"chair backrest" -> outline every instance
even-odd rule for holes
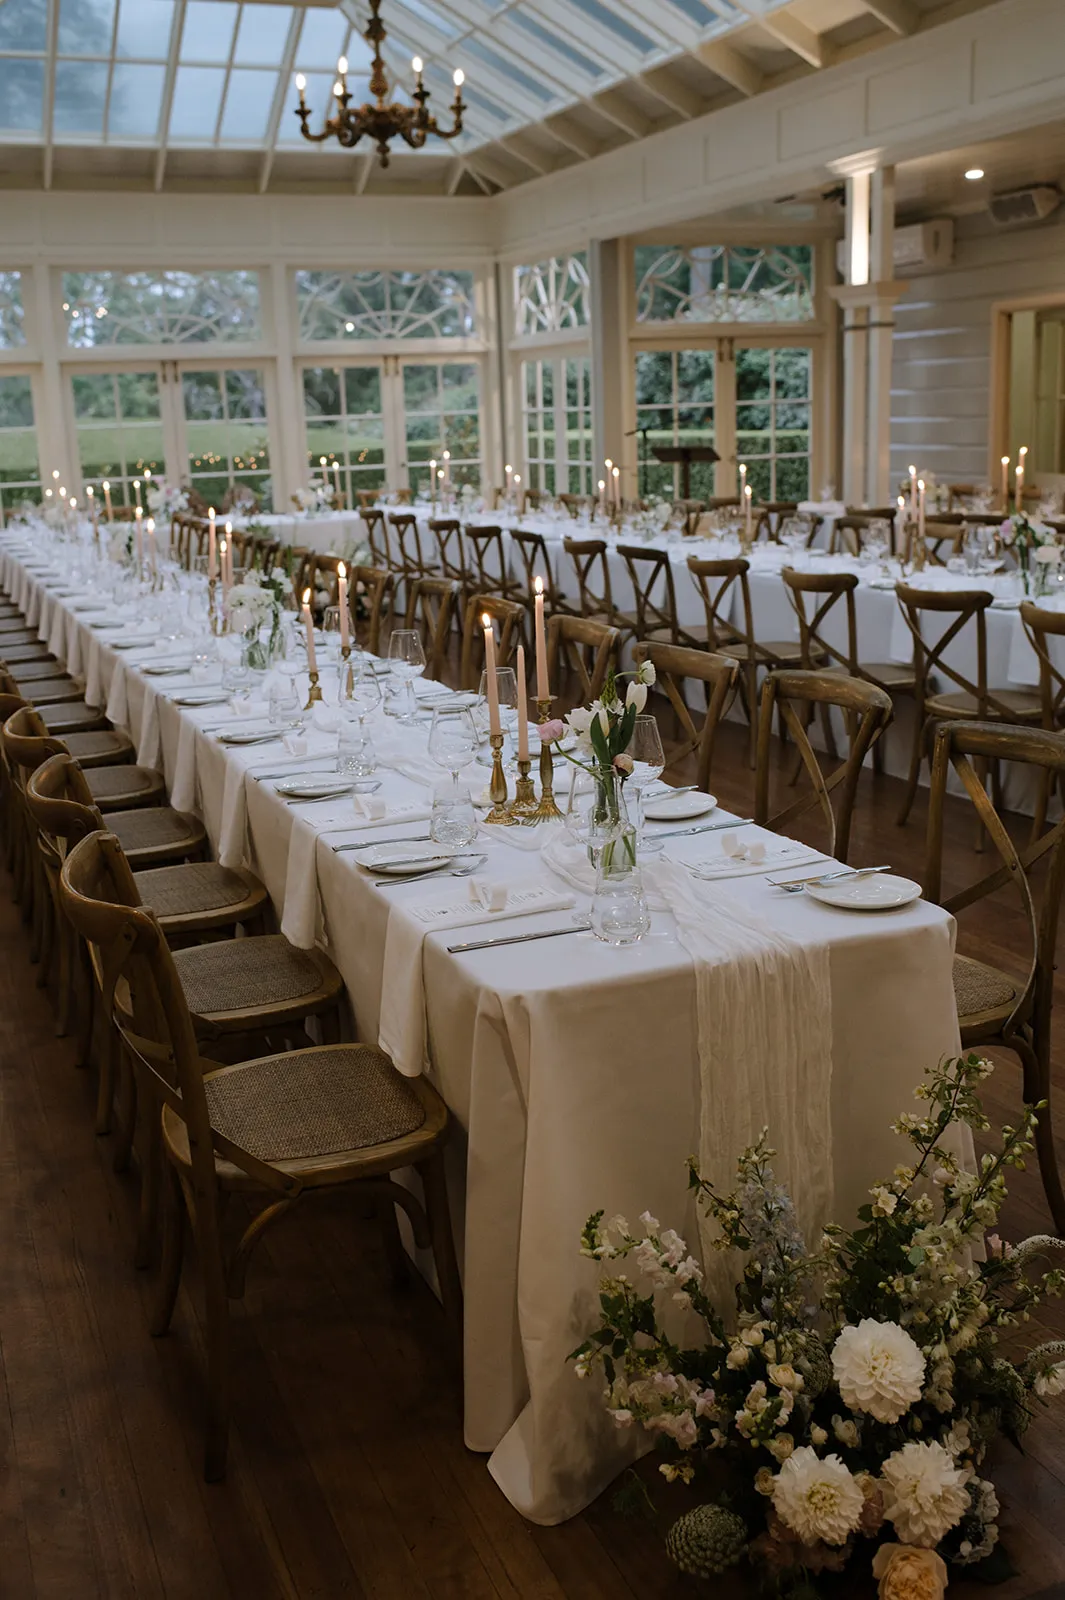
[[[737,494],[732,496],[710,496],[705,502],[706,509],[711,511],[732,508],[738,508],[740,504],[740,498]]]
[[[500,668],[510,665],[513,653],[519,641],[526,608],[519,602],[505,600],[495,595],[475,593],[468,602],[464,622],[461,667],[461,682],[463,689],[476,692],[479,687],[481,674],[484,668],[484,634],[481,618],[486,615],[499,625],[499,635],[496,646],[496,665]]]
[[[555,580],[553,566],[544,536],[540,533],[513,529],[511,533],[512,548],[517,554],[522,564],[523,582],[522,587],[530,598],[535,593],[535,580],[538,576],[542,581],[547,609],[552,612],[558,610],[562,597]]]
[[[857,556],[860,552],[862,533],[868,529],[873,518],[868,514],[849,514],[836,519],[832,525],[829,541],[829,552]]]
[[[428,526],[435,538],[441,574],[443,578],[460,584],[464,588],[470,581],[470,574],[467,565],[461,522],[456,518],[430,518]]]
[[[1022,848],[1015,845],[973,764],[1003,761],[1026,765],[1049,777],[1051,788],[1065,776],[1065,740],[1047,729],[954,720],[941,723],[937,729],[932,766],[926,860],[923,887],[924,897],[955,915],[1012,882],[1021,897],[1032,950],[1024,988],[1019,990],[1011,1016],[1000,1031],[1008,1037],[1023,1022],[1031,1027],[1036,1053],[1044,1062],[1048,1059],[1056,941],[1062,892],[1065,881],[1065,819]],[[980,823],[992,841],[1003,864],[960,891],[943,898],[943,853],[947,784],[952,771],[975,807]],[[1031,869],[1047,858],[1040,905],[1033,891]],[[1017,939],[1010,933],[1010,952],[1016,951]]]
[[[24,792],[24,801],[28,819],[35,832],[46,868],[55,873],[71,847],[104,825],[98,809],[91,802],[85,803],[86,785],[76,763],[66,752],[52,753],[29,773]]]
[[[672,511],[674,515],[680,515],[683,519],[683,537],[694,537],[698,531],[700,520],[707,508],[707,502],[699,499],[677,499],[672,502]]]
[[[382,617],[386,601],[391,598],[394,587],[394,575],[385,568],[365,565],[358,565],[351,568],[348,594],[349,608],[355,633],[361,638],[365,648],[373,654],[379,654]]]
[[[631,581],[636,603],[636,638],[643,639],[654,633],[668,633],[668,642],[676,644],[679,640],[675,589],[671,562],[668,552],[653,547],[618,544],[617,551],[624,561]]]
[[[803,669],[813,669],[825,656],[843,666],[852,675],[859,676],[854,594],[859,582],[855,573],[821,572],[801,572],[787,567],[781,572],[785,588],[799,621],[801,660]],[[823,636],[822,629],[826,618],[841,601],[846,613],[847,644],[842,650]],[[807,595],[811,603],[807,609]]]
[[[558,502],[564,507],[572,519],[577,520],[583,505],[592,506],[592,497],[572,492],[562,492],[557,495]]]
[[[978,701],[975,715],[986,717],[991,712],[1009,721],[1010,713],[987,689],[986,613],[994,598],[990,592],[979,590],[929,590],[898,583],[896,597],[914,640],[915,696],[919,713],[923,716],[925,701],[929,693],[929,681],[933,674],[941,674]],[[974,625],[977,669],[975,681],[967,678],[956,665],[946,661],[945,652],[970,624]],[[932,642],[925,635],[925,617],[940,619],[940,630]]]
[[[581,611],[586,616],[595,615],[612,619],[614,612],[606,542],[600,539],[580,540],[564,537],[563,548],[573,563],[577,578]]]
[[[405,623],[406,629],[417,629],[422,637],[426,658],[425,676],[440,680],[447,665],[452,631],[459,613],[462,586],[453,579],[424,577],[413,581],[408,589]]]
[[[374,567],[388,567],[390,563],[385,525],[385,514],[383,510],[369,505],[360,505],[360,512],[366,531],[366,537]],[[360,501],[361,495],[367,491],[360,491]]]
[[[545,497],[544,491],[528,488],[523,493],[523,508],[525,512],[539,510]]]
[[[1065,613],[1046,609],[1029,600],[1022,602],[1020,609],[1021,622],[1039,661],[1040,669],[1040,689],[1043,727],[1050,730],[1060,727],[1065,708],[1065,671],[1054,662],[1048,642],[1048,637],[1065,637]]]
[[[619,630],[606,623],[592,619],[557,613],[549,618],[547,625],[547,669],[549,682],[554,686],[556,698],[560,693],[562,675],[567,673],[578,682],[580,689],[578,703],[582,704],[600,696],[609,671],[620,671],[620,648],[622,636]]]
[[[394,562],[408,579],[426,575],[427,569],[423,554],[417,518],[413,512],[396,512],[388,514],[388,522],[394,538],[398,562]]]
[[[694,752],[696,756],[696,782],[701,790],[708,791],[716,732],[735,691],[740,669],[736,660],[704,650],[648,641],[636,645],[635,657],[638,662],[649,660],[655,668],[657,690],[667,696],[683,732],[685,742],[667,754],[666,769],[682,761]],[[701,726],[697,725],[684,694],[684,683],[689,679],[701,682],[706,686],[706,711]]]
[[[339,598],[339,568],[342,558],[331,554],[316,554],[313,561],[313,580],[312,587],[316,595],[324,592],[326,598],[324,603],[328,606],[337,606]]]
[[[467,526],[464,533],[469,565],[468,582],[484,593],[498,592],[505,586],[506,570],[505,552],[501,527],[495,525]]]
[[[774,670],[767,673],[762,685],[756,764],[755,821],[778,831],[798,816],[818,805],[829,833],[828,853],[847,863],[853,812],[863,760],[893,718],[891,696],[874,684],[832,672]],[[778,712],[793,737],[812,789],[771,817],[769,797],[773,718]],[[811,709],[822,706],[838,708],[845,716],[848,727],[848,754],[827,778],[808,736]],[[838,790],[840,795],[834,808],[832,796]]]
[[[756,518],[755,539],[778,540],[782,522],[787,517],[795,515],[798,510],[798,502],[788,501],[772,501],[764,503],[756,508]]]
[[[976,496],[978,492],[977,485],[970,483],[953,483],[948,485],[949,509],[954,510],[956,506],[965,509],[964,502]]]
[[[935,565],[945,566],[948,559],[962,554],[966,532],[963,518],[959,515],[957,519],[943,515],[933,520],[927,520],[925,526],[925,547],[927,560]]]
[[[374,508],[374,503],[379,498],[381,491],[379,488],[356,490],[356,496],[360,513],[365,517],[367,512]],[[383,516],[383,512],[378,514]]]
[[[724,645],[742,643],[755,651],[752,614],[748,577],[750,563],[744,558],[705,560],[690,556],[686,564],[703,601],[706,623],[707,649],[718,652]],[[729,618],[729,612],[734,609],[735,593],[738,589],[743,616],[735,622]]]

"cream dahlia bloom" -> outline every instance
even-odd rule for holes
[[[780,1469],[773,1490],[773,1504],[782,1521],[797,1534],[805,1545],[820,1541],[836,1546],[842,1545],[857,1527],[862,1513],[864,1499],[861,1488],[838,1456],[832,1455],[822,1460],[811,1447],[802,1447],[794,1452]]]
[[[924,1357],[912,1337],[896,1323],[865,1319],[856,1326],[845,1327],[840,1333],[832,1350],[832,1362],[835,1379],[843,1400],[852,1411],[867,1412],[882,1423],[895,1423],[920,1397],[925,1371]]]
[[[968,1471],[956,1467],[950,1454],[939,1442],[909,1442],[886,1460],[881,1471],[885,1516],[894,1524],[898,1537],[905,1544],[933,1549],[969,1508]]]

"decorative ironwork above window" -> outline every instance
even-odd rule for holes
[[[733,246],[712,245],[695,247],[637,246],[634,253],[637,322],[644,323],[694,322],[789,323],[813,319],[813,247],[806,245]]]
[[[259,277],[255,271],[234,270],[197,273],[176,271],[131,273],[107,272],[63,273],[63,310],[66,318],[68,344],[78,348],[134,344],[163,345],[248,342],[261,338]]]
[[[345,273],[297,271],[296,282],[300,338],[305,341],[364,340],[465,337],[476,334],[473,272],[438,268],[419,271],[380,269]]]
[[[515,332],[518,337],[540,334],[552,334],[589,325],[590,319],[590,283],[586,252],[578,252],[565,257],[554,257],[533,265],[514,267],[515,316]]]
[[[0,348],[11,348],[25,344],[24,312],[21,293],[21,274],[16,271],[0,271]]]

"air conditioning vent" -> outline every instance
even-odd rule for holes
[[[989,203],[989,212],[994,222],[1000,226],[1006,227],[1042,221],[1054,213],[1061,204],[1062,196],[1056,187],[1049,185],[1034,185],[1028,187],[993,196]]]
[[[952,219],[943,218],[897,228],[894,235],[893,254],[895,271],[945,268],[953,260],[954,226]],[[842,240],[837,243],[837,266],[841,277],[846,277],[846,243]]]

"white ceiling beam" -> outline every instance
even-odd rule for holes
[[[527,8],[542,25],[553,31],[580,51],[619,75],[631,76],[638,72],[644,64],[644,59],[639,53],[602,27],[582,19],[575,8],[555,0],[534,0]]]
[[[160,144],[156,157],[153,179],[153,187],[156,192],[162,191],[166,162],[170,119],[175,87],[178,60],[185,17],[186,0],[177,0],[172,26],[170,46],[166,69],[159,125]]]
[[[831,64],[833,50],[828,40],[785,10],[756,17],[758,25],[814,68],[821,69]]]
[[[600,141],[596,141],[593,134],[564,113],[558,113],[545,120],[541,126],[560,144],[583,159],[589,159],[600,153],[603,147]]]
[[[357,158],[357,168],[353,185],[354,193],[358,196],[364,195],[377,158],[375,154],[366,154]]]
[[[654,124],[615,87],[589,98],[588,105],[618,127],[632,139],[645,138]]]
[[[707,99],[679,79],[665,67],[648,70],[641,75],[639,81],[646,90],[668,107],[689,119],[703,114],[708,110]]]
[[[457,193],[466,168],[463,158],[456,158],[451,163],[445,187],[445,191],[448,197],[452,197]]]
[[[723,41],[709,41],[698,46],[694,54],[701,63],[744,95],[750,97],[759,93],[763,87],[764,75],[758,66],[733,46]]]
[[[291,88],[297,43],[302,23],[302,14],[298,9],[294,9],[281,59],[279,75],[265,136],[265,147],[260,165],[258,189],[260,194],[265,193],[268,187],[272,170],[281,120]]]
[[[541,149],[524,133],[505,134],[498,140],[502,147],[526,166],[539,175],[544,175],[553,170],[553,162],[548,154]]]
[[[479,149],[466,156],[467,164],[475,176],[479,173],[500,189],[508,189],[514,185],[515,179],[511,171],[484,150]]]
[[[49,0],[47,23],[47,47],[43,114],[45,141],[43,155],[42,184],[45,191],[52,188],[54,157],[54,114],[59,0]]]
[[[900,36],[906,36],[916,31],[920,21],[920,14],[911,0],[861,0],[863,7],[887,27]]]

